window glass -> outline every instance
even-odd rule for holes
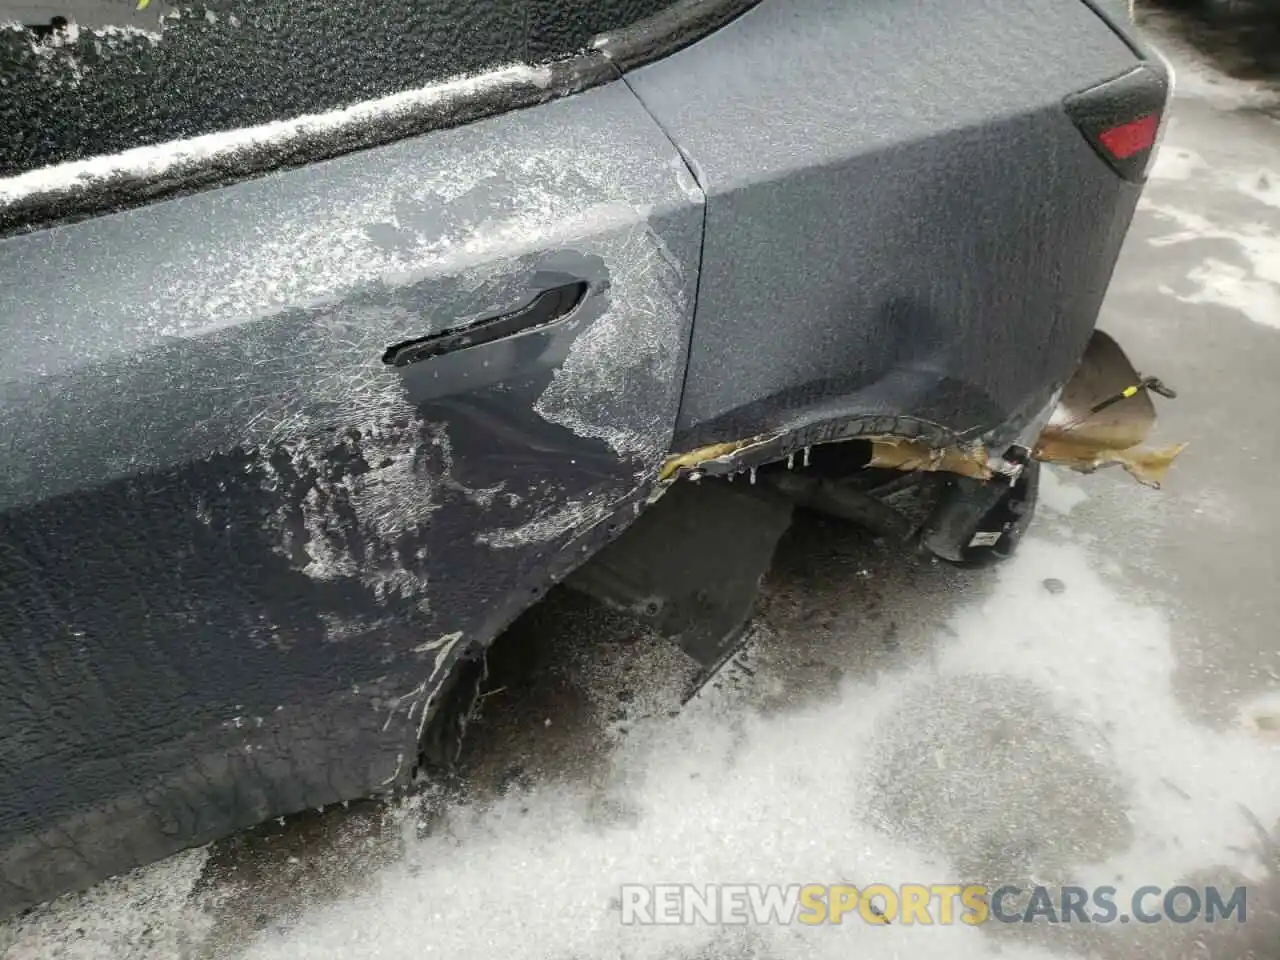
[[[580,52],[594,34],[624,27],[669,5],[673,0],[213,0],[198,6],[176,6],[157,0],[69,0],[56,6],[0,2],[0,176],[145,145],[324,111],[463,74],[517,62],[542,62]]]

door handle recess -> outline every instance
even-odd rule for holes
[[[484,319],[392,345],[383,353],[382,362],[395,367],[400,367],[453,352],[485,344],[550,325],[568,316],[580,304],[588,289],[586,282],[575,282],[541,292],[530,303],[514,312]]]

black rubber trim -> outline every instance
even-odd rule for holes
[[[1092,10],[1136,55],[1145,60],[1155,59],[1151,54],[1150,48],[1138,37],[1136,30],[1132,29],[1132,24],[1125,25],[1117,21],[1113,13],[1095,0],[1081,0],[1084,4]]]
[[[503,87],[463,93],[389,115],[362,126],[301,136],[285,144],[275,143],[227,157],[197,160],[154,177],[121,176],[79,184],[66,189],[40,193],[0,206],[0,237],[29,232],[249,179],[282,169],[293,168],[558,99],[620,78],[626,72],[675,53],[735,20],[762,0],[683,0],[675,5],[622,30],[599,35],[582,54],[546,65],[550,72],[550,82],[544,85],[515,81]]]
[[[1115,158],[1101,143],[1099,137],[1107,129],[1153,114],[1162,116],[1168,101],[1168,80],[1164,72],[1145,63],[1126,73],[1066,99],[1063,103],[1067,113],[1099,156],[1123,178],[1132,182],[1142,183],[1151,149],[1145,149],[1127,158]]]
[[[670,55],[719,30],[758,4],[761,0],[681,0],[656,14],[624,29],[603,34],[594,41],[593,48],[601,52],[623,73]]]
[[[581,302],[587,291],[588,285],[582,281],[565,285],[542,292],[527,305],[516,311],[390,346],[382,357],[383,363],[396,367],[403,367],[420,361],[493,342],[522,333],[545,327],[566,318]]]

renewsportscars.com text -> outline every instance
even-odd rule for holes
[[[845,884],[660,884],[621,886],[621,922],[630,925],[733,924],[791,924],[816,925],[861,922],[870,924],[977,925],[995,922],[1011,924],[1211,923],[1247,921],[1247,888],[1141,886],[1123,893],[1113,886],[1020,887],[949,884],[872,884],[862,887]]]

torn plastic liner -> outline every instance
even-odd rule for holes
[[[1155,424],[1156,414],[1150,393],[1172,398],[1177,395],[1157,378],[1140,376],[1117,343],[1107,334],[1096,330],[1074,375],[1062,392],[1057,405],[1029,453],[1038,461],[1059,464],[1087,474],[1101,467],[1118,463],[1139,482],[1158,489],[1171,463],[1187,445],[1183,443],[1157,448],[1143,447]],[[989,480],[999,475],[1016,476],[1017,470],[1005,457],[994,457],[982,443],[936,449],[918,441],[887,437],[873,439],[870,466],[912,471],[943,471],[979,480]]]
[[[1117,463],[1139,482],[1158,489],[1168,469],[1187,443],[1151,448],[1143,446],[1154,426],[1156,415],[1151,393],[1173,398],[1176,394],[1155,377],[1142,377],[1110,335],[1095,331],[1075,374],[1059,395],[1058,404],[1033,441],[1028,437],[1026,456],[1086,473]],[[1012,482],[1022,470],[1020,451],[993,452],[980,440],[940,445],[925,439],[887,434],[865,434],[849,438],[870,442],[871,454],[867,466],[914,472],[945,472],[985,482],[999,477]],[[667,458],[658,478],[664,485],[680,477],[698,478],[707,473],[718,475],[744,470],[763,458],[752,455],[779,445],[780,436],[762,436],[714,444]]]
[[[1041,461],[1061,464],[1087,474],[1103,466],[1119,464],[1141,483],[1158,489],[1169,466],[1187,444],[1183,443],[1157,448],[1142,447],[1155,425],[1156,411],[1150,395],[1154,392],[1170,398],[1177,395],[1156,378],[1140,376],[1117,343],[1109,335],[1096,330],[1075,375],[1063,391],[1059,404],[1039,438],[1032,456]]]

